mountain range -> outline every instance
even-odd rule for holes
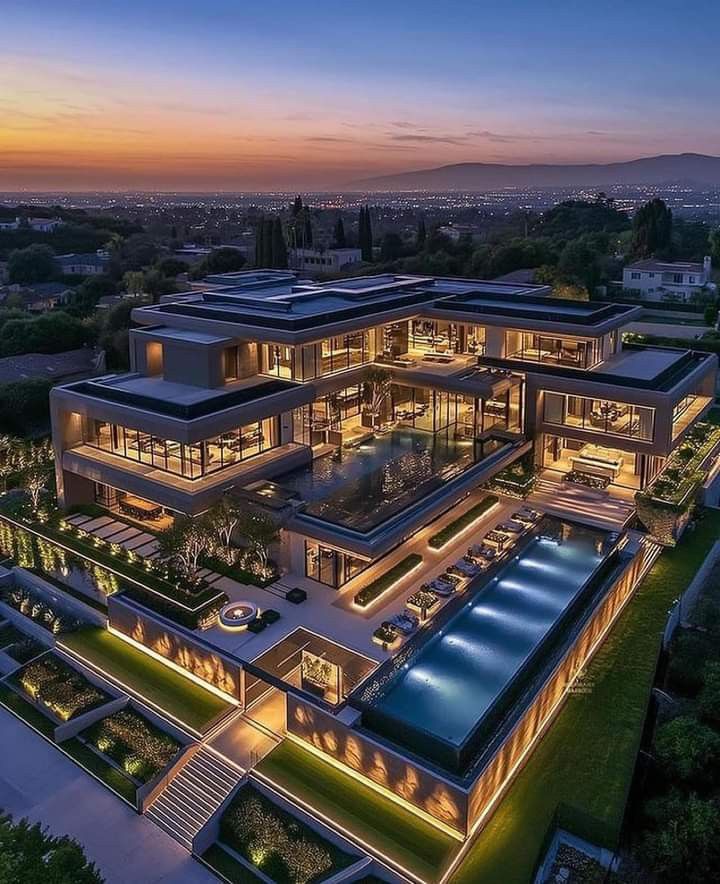
[[[613,185],[667,185],[671,184],[720,185],[720,157],[691,153],[673,155],[660,155],[623,162],[603,164],[536,164],[522,165],[475,163],[462,163],[360,180],[352,183],[353,189],[388,191],[485,191],[506,188],[529,187],[533,188],[587,186],[605,187]]]

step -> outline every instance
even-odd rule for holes
[[[186,831],[192,837],[202,826],[206,820],[201,815],[189,813],[185,808],[184,802],[163,803],[155,803],[151,809],[161,814],[169,821],[174,821],[174,824],[182,831]]]
[[[215,755],[206,756],[199,753],[191,760],[190,764],[194,763],[196,767],[221,780],[226,780],[231,782],[235,782],[240,773],[237,769],[227,764]]]
[[[158,815],[153,815],[147,814],[151,821],[188,850],[192,850],[192,838],[189,834],[185,834],[179,831],[173,824],[168,822],[163,818]]]
[[[210,777],[201,769],[196,768],[191,770],[186,768],[183,772],[182,776],[199,788],[210,794],[223,793],[231,789],[234,784],[226,781],[219,782],[215,779]]]
[[[188,800],[198,806],[198,808],[207,808],[212,813],[216,804],[206,796],[198,796],[194,790],[191,790],[187,784],[181,783],[176,780],[176,781],[172,783],[175,792],[179,792]]]
[[[190,827],[182,820],[176,818],[162,809],[155,809],[151,812],[149,811],[147,815],[153,819],[158,819],[168,828],[172,831],[192,841],[194,833]]]
[[[212,761],[198,760],[193,759],[185,768],[195,773],[203,776],[212,782],[215,782],[222,786],[232,786],[237,781],[239,774],[228,769],[223,769],[220,765],[215,766]]]

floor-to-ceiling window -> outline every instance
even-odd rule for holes
[[[198,479],[246,460],[279,445],[278,418],[272,417],[235,428],[217,436],[191,444],[183,443],[159,437],[140,430],[102,421],[93,421],[93,432],[87,444],[135,462],[146,464],[163,471],[191,479]]]
[[[545,422],[648,441],[653,441],[655,408],[630,404],[611,400],[590,398],[545,391],[544,396],[543,417]]]
[[[327,547],[314,541],[305,540],[305,572],[307,577],[334,588],[338,588],[344,585],[368,566],[370,562],[346,552]]]

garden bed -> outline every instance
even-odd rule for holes
[[[95,723],[81,733],[81,737],[114,762],[125,772],[138,782],[145,783],[152,779],[171,762],[181,748],[179,742],[131,708],[125,708]]]
[[[12,676],[12,681],[33,701],[53,716],[61,721],[65,722],[109,702],[113,698],[92,683],[58,656],[49,653],[24,666]]]
[[[28,588],[17,585],[2,591],[0,598],[5,603],[35,623],[54,635],[58,635],[78,628],[80,623],[77,619],[68,614],[57,606],[45,600],[40,592],[36,592]]]
[[[202,861],[219,876],[234,884],[258,884],[264,880],[255,874],[227,851],[220,844],[215,843],[202,855]]]
[[[385,573],[367,585],[354,596],[354,603],[360,607],[366,607],[376,600],[385,592],[422,562],[422,556],[416,553],[412,553],[404,558]]]
[[[481,501],[473,506],[465,513],[451,522],[438,532],[430,537],[427,544],[434,549],[440,549],[490,509],[498,500],[497,496],[493,495],[489,495]]]
[[[298,819],[275,804],[249,784],[241,789],[223,815],[220,825],[220,839],[278,884],[315,884],[352,864],[356,858],[341,850]]]

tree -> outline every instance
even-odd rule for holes
[[[272,518],[262,511],[244,510],[237,532],[245,539],[251,556],[257,560],[260,577],[266,578],[271,575],[272,570],[269,566],[269,547],[279,539],[279,529],[277,524]]]
[[[361,251],[362,260],[366,262],[372,262],[373,258],[373,243],[372,226],[369,208],[366,204],[360,211],[358,226],[358,244]]]
[[[162,555],[170,560],[192,586],[200,581],[198,573],[201,557],[206,551],[211,534],[207,520],[203,517],[176,516],[172,525],[158,534],[158,539]]]
[[[42,496],[47,489],[51,474],[48,466],[40,463],[34,463],[23,472],[22,479],[22,483],[29,496],[33,513],[37,515]]]
[[[425,245],[427,236],[426,227],[424,216],[420,215],[417,226],[416,243],[416,247],[418,251],[422,251]]]
[[[50,281],[58,275],[59,268],[55,260],[55,253],[48,245],[34,244],[25,248],[12,251],[8,259],[8,276],[11,283],[28,284]]]
[[[127,271],[123,276],[123,284],[127,293],[134,297],[138,297],[144,294],[146,290],[145,275],[142,271]]]
[[[313,232],[312,221],[309,213],[306,208],[304,217],[303,242],[304,247],[309,248],[313,248]]]
[[[680,716],[660,726],[656,734],[654,746],[658,761],[670,775],[687,782],[707,780],[708,773],[720,758],[720,736],[711,728],[699,722],[693,716]]]
[[[212,250],[202,263],[205,273],[219,274],[239,271],[245,266],[246,260],[242,252],[238,249],[230,247],[223,247],[221,248]]]
[[[186,273],[189,269],[188,263],[174,257],[166,257],[157,264],[157,268],[165,277],[175,277],[183,273]]]
[[[641,853],[650,870],[659,876],[659,881],[669,884],[683,880],[687,884],[701,884],[716,879],[717,869],[720,865],[720,809],[715,801],[703,799],[694,794],[687,797],[674,790],[669,796],[653,802],[650,811],[660,825],[646,836],[641,847]]]
[[[302,213],[303,209],[303,203],[302,199],[300,195],[296,195],[292,205],[291,210],[293,217],[296,218]]]
[[[377,430],[378,419],[390,394],[391,386],[391,373],[386,369],[374,366],[367,369],[363,374],[362,383],[363,400],[372,419],[372,427]]]
[[[346,248],[346,238],[342,216],[338,216],[334,229],[334,248],[342,249]]]
[[[720,266],[720,226],[710,231],[708,238],[708,244],[711,258],[716,266]]]
[[[234,557],[234,549],[232,543],[232,535],[240,523],[243,516],[243,510],[239,502],[229,496],[223,496],[220,501],[216,504],[206,513],[207,521],[211,531],[215,533],[219,541],[219,554],[228,564],[232,564]]]
[[[66,836],[56,837],[51,835],[37,823],[32,824],[25,818],[14,824],[10,815],[1,815],[0,820],[0,881],[9,884],[103,884],[104,880],[94,863],[88,861],[81,846],[77,841]]]
[[[402,255],[404,249],[402,240],[399,234],[395,232],[390,231],[385,233],[381,242],[380,255],[381,262],[386,263],[399,259]]]
[[[720,662],[713,661],[706,663],[704,671],[703,685],[698,698],[701,712],[704,717],[715,722],[720,722]]]
[[[55,353],[80,348],[92,339],[92,329],[79,320],[62,311],[54,311],[40,316],[7,320],[0,329],[0,357],[28,353]]]
[[[48,429],[50,423],[49,408],[49,391],[52,386],[52,381],[35,378],[0,385],[0,425],[6,430],[21,435]]]
[[[641,206],[637,211],[633,220],[633,234],[631,248],[634,258],[645,258],[657,255],[666,258],[671,256],[673,220],[672,212],[662,199],[656,198]]]
[[[282,227],[282,223],[279,216],[275,216],[272,226],[272,250],[271,267],[278,269],[287,269],[288,265],[288,261],[287,248]]]
[[[102,274],[88,277],[69,297],[65,306],[65,310],[68,314],[80,318],[88,316],[92,314],[101,298],[117,294],[118,287],[116,282],[109,275]]]

